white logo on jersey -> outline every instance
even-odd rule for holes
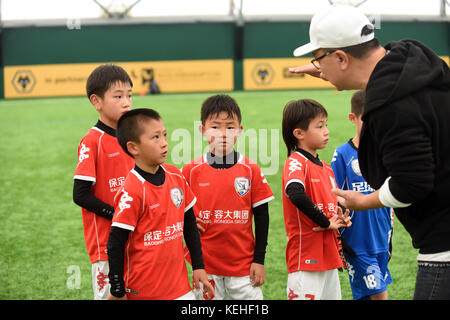
[[[356,175],[361,176],[362,176],[359,165],[358,159],[355,159],[351,161],[351,165],[352,169]]]
[[[300,171],[302,168],[302,164],[296,159],[291,159],[289,163],[289,175],[296,171]]]
[[[85,154],[90,151],[90,148],[86,147],[84,143],[81,143],[81,148],[79,153],[79,157],[78,159],[80,164],[83,160],[84,160],[90,157],[89,156],[88,154]]]
[[[183,193],[181,189],[179,188],[174,188],[170,190],[170,192],[171,198],[176,207],[179,208],[181,204],[183,201]]]
[[[250,189],[250,180],[247,178],[243,177],[239,177],[235,179],[235,183],[234,184],[236,192],[241,196],[243,196],[246,194],[247,194]]]
[[[132,206],[128,203],[126,202],[130,202],[133,201],[133,198],[129,196],[128,192],[126,192],[123,188],[123,193],[120,199],[119,205],[120,211],[116,214],[118,215],[125,209],[127,209],[131,207]]]
[[[338,151],[334,151],[332,159],[331,163],[332,162],[333,162],[337,160],[338,153],[336,152]]]

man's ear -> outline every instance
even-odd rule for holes
[[[298,140],[302,140],[304,136],[304,131],[302,129],[298,128],[297,128],[293,130],[293,134],[296,139]]]
[[[351,122],[355,124],[357,119],[357,117],[354,113],[350,113],[349,112],[348,117],[350,121]]]
[[[336,50],[335,54],[339,64],[339,66],[341,70],[345,70],[348,68],[350,60],[350,57],[347,53],[342,50]]]

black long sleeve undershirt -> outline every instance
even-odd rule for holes
[[[255,242],[254,257],[253,262],[258,263],[264,265],[267,243],[269,226],[269,222],[268,203],[265,203],[253,208],[253,213],[255,225]]]
[[[327,228],[330,224],[329,220],[317,206],[310,199],[305,192],[304,186],[300,183],[296,182],[293,182],[288,185],[286,189],[286,193],[289,198],[294,205],[314,222],[323,228]]]
[[[114,212],[114,208],[111,204],[106,203],[95,196],[92,192],[92,188],[93,182],[78,179],[74,179],[73,194],[73,199],[74,203],[87,210],[99,216],[107,219],[112,220]],[[116,130],[106,125],[102,121],[98,120],[94,127],[96,127],[105,132],[105,133],[114,137],[116,136]]]
[[[92,182],[78,179],[74,179],[73,194],[73,200],[76,204],[97,215],[107,219],[112,220],[114,212],[114,207],[95,197],[91,190]]]

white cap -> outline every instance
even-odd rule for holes
[[[349,5],[335,5],[329,7],[325,10],[319,12],[314,15],[311,21],[309,33],[310,35],[310,43],[304,45],[294,50],[294,56],[301,56],[321,48],[342,48],[363,43],[371,40],[375,37],[373,32],[368,35],[361,35],[361,31],[365,26],[374,29],[373,25],[365,15],[358,9]]]

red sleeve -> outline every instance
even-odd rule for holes
[[[194,207],[195,204],[197,199],[185,179],[182,180],[184,180],[185,188],[185,212]]]
[[[283,168],[283,180],[285,183],[283,192],[285,193],[286,189],[289,184],[293,182],[297,182],[301,184],[305,187],[305,191],[306,189],[305,176],[306,175],[305,168],[305,164],[297,159],[293,157],[288,157]]]
[[[97,155],[98,141],[98,137],[87,134],[81,141],[78,147],[78,163],[74,175],[74,179],[96,182],[96,167]]]
[[[266,203],[274,199],[274,195],[260,167],[256,164],[251,166],[252,170],[252,189],[251,187],[252,193],[252,208],[256,207],[264,203]]]
[[[112,226],[114,226],[133,231],[136,226],[139,219],[142,213],[142,194],[141,196],[142,191],[137,192],[137,188],[133,188],[131,184],[125,183],[123,187],[120,188],[115,197],[114,204],[115,202],[115,212],[112,223]]]

